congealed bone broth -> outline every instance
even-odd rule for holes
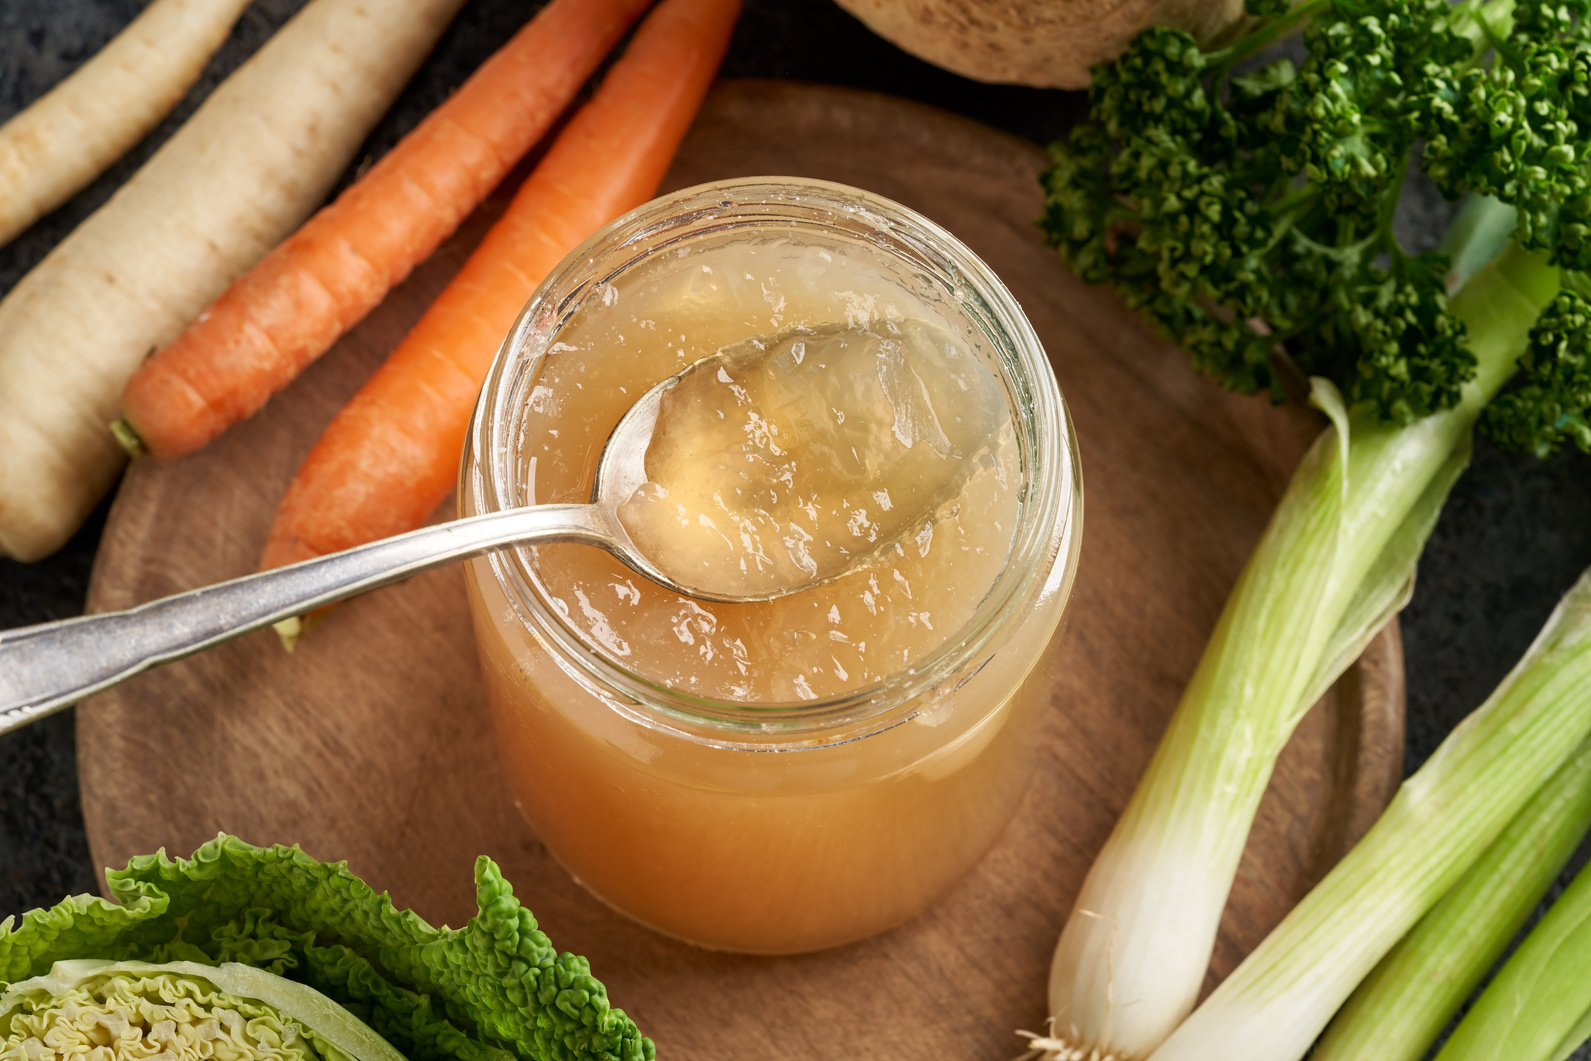
[[[680,241],[590,285],[521,381],[515,441],[527,501],[587,502],[597,462],[613,426],[650,386],[694,365],[663,398],[645,464],[647,480],[620,507],[620,518],[643,553],[681,583],[749,597],[797,591],[750,604],[683,597],[643,578],[601,548],[562,544],[526,550],[525,582],[546,616],[586,654],[674,700],[652,713],[607,690],[539,633],[489,558],[470,563],[471,596],[503,759],[523,812],[554,855],[597,896],[655,928],[708,946],[770,953],[816,949],[869,935],[917,913],[981,857],[1012,813],[1025,785],[1044,681],[1024,683],[1055,633],[1066,588],[1051,577],[1028,594],[1026,616],[944,682],[877,718],[841,717],[826,729],[801,722],[803,709],[839,711],[935,662],[969,630],[1009,564],[1023,514],[1025,472],[1011,400],[984,338],[954,302],[919,284],[875,246],[826,233],[737,228]],[[727,711],[725,726],[690,715]]]
[[[539,501],[579,501],[589,496],[596,461],[615,422],[648,386],[728,346],[730,364],[694,374],[666,395],[646,458],[650,482],[621,508],[621,517],[644,553],[668,570],[714,565],[722,583],[744,583],[751,593],[807,580],[801,563],[843,570],[849,552],[873,559],[835,582],[766,604],[727,605],[681,598],[650,585],[603,551],[582,547],[542,550],[541,577],[556,606],[594,642],[628,667],[691,695],[750,702],[807,701],[844,692],[893,673],[937,647],[969,618],[1008,556],[1020,482],[1009,415],[992,372],[954,339],[932,307],[910,304],[853,261],[823,247],[742,241],[659,260],[614,283],[563,329],[538,374],[525,431]],[[814,341],[794,374],[780,372],[785,356],[747,358],[746,339],[796,327],[819,328],[844,315],[881,336],[867,342]],[[967,367],[955,378],[927,350],[936,339]],[[940,421],[948,423],[961,445],[950,444]],[[769,353],[789,354],[789,336]]]
[[[771,597],[857,569],[869,561],[903,556],[909,536],[922,555],[931,548],[935,524],[957,516],[969,477],[989,471],[1006,481],[1012,444],[1010,419],[996,376],[953,335],[926,322],[885,317],[824,326],[797,323],[775,336],[744,339],[688,367],[661,397],[644,466],[649,480],[618,511],[640,551],[677,583],[723,597]]]

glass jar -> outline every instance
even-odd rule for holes
[[[835,314],[931,313],[955,325],[1002,386],[1010,414],[1012,527],[997,524],[997,556],[945,532],[939,564],[958,540],[964,557],[933,570],[984,579],[962,609],[925,610],[935,587],[901,577],[931,547],[920,540],[845,601],[864,637],[842,632],[839,605],[797,593],[775,618],[672,595],[587,545],[510,549],[467,564],[468,591],[502,760],[522,813],[554,856],[599,899],[658,931],[714,949],[785,954],[844,944],[895,926],[923,910],[982,858],[1014,814],[1030,778],[1057,640],[1077,564],[1082,507],[1075,435],[1046,357],[1021,308],[991,271],[952,235],[912,211],[870,193],[822,181],[768,178],[706,184],[661,198],[616,221],[575,250],[537,290],[498,356],[477,406],[460,473],[461,515],[538,503],[587,500],[600,445],[628,405],[651,385],[718,346],[788,323],[810,299],[837,298]],[[772,661],[834,660],[751,695],[734,678],[747,672],[749,639]],[[876,661],[899,638],[900,666]]]

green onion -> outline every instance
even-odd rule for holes
[[[1535,318],[1558,290],[1558,274],[1542,257],[1511,247],[1475,274],[1450,303],[1453,314],[1465,322],[1478,371],[1457,407],[1402,426],[1381,423],[1361,410],[1348,417],[1332,385],[1316,382],[1316,399],[1335,423],[1308,452],[1227,603],[1204,655],[1139,786],[1086,879],[1054,954],[1050,980],[1051,1034],[1030,1044],[1054,1058],[1132,1059],[1146,1057],[1192,1009],[1204,977],[1221,916],[1256,810],[1279,754],[1301,716],[1407,598],[1415,564],[1448,490],[1467,462],[1471,428],[1480,410],[1512,374]]]
[[[1591,575],[1588,571],[1568,593],[1528,652],[1492,695],[1457,728],[1419,772],[1405,782],[1387,810],[1363,839],[1172,1035],[1152,1054],[1154,1061],[1217,1057],[1227,1061],[1295,1061],[1303,1057],[1333,1014],[1390,949],[1448,892],[1543,785],[1591,734]],[[1476,1055],[1515,1061],[1515,1054]]]
[[[1312,1057],[1314,1061],[1418,1061],[1505,950],[1556,879],[1591,823],[1591,743],[1585,743],[1547,782],[1465,876],[1376,967],[1334,1019]]]
[[[1582,870],[1485,990],[1437,1056],[1437,1061],[1563,1061],[1591,1034],[1591,873]]]

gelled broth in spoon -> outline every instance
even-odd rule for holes
[[[745,339],[688,368],[662,395],[644,461],[648,479],[619,509],[619,518],[642,553],[675,582],[720,597],[769,598],[824,582],[888,556],[907,538],[921,548],[931,544],[937,509],[958,496],[968,477],[989,459],[1010,419],[997,378],[950,333],[925,321],[884,319],[841,325],[797,325],[772,336]]]

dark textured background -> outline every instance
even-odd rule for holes
[[[1417,768],[1458,720],[1479,703],[1523,651],[1559,596],[1591,560],[1591,461],[1575,452],[1544,461],[1495,451],[1482,440],[1471,467],[1455,488],[1421,562],[1416,595],[1403,615],[1409,698],[1407,769]],[[1086,107],[1081,94],[980,85],[925,65],[877,39],[828,0],[748,0],[723,72],[727,76],[773,76],[850,85],[916,98],[1042,142],[1059,135]],[[0,917],[94,888],[79,803],[70,711],[0,739]],[[86,59],[143,6],[142,0],[0,0],[0,122],[9,117]],[[135,170],[211,89],[304,0],[255,0],[187,100],[149,138],[95,184],[0,251],[0,295]],[[360,157],[378,157],[541,5],[524,0],[471,0],[397,105],[372,135]],[[0,629],[66,617],[80,613],[105,506],[60,554],[33,566],[0,559]],[[1406,233],[1413,242],[1427,242],[1444,211],[1418,199],[1408,214]]]

